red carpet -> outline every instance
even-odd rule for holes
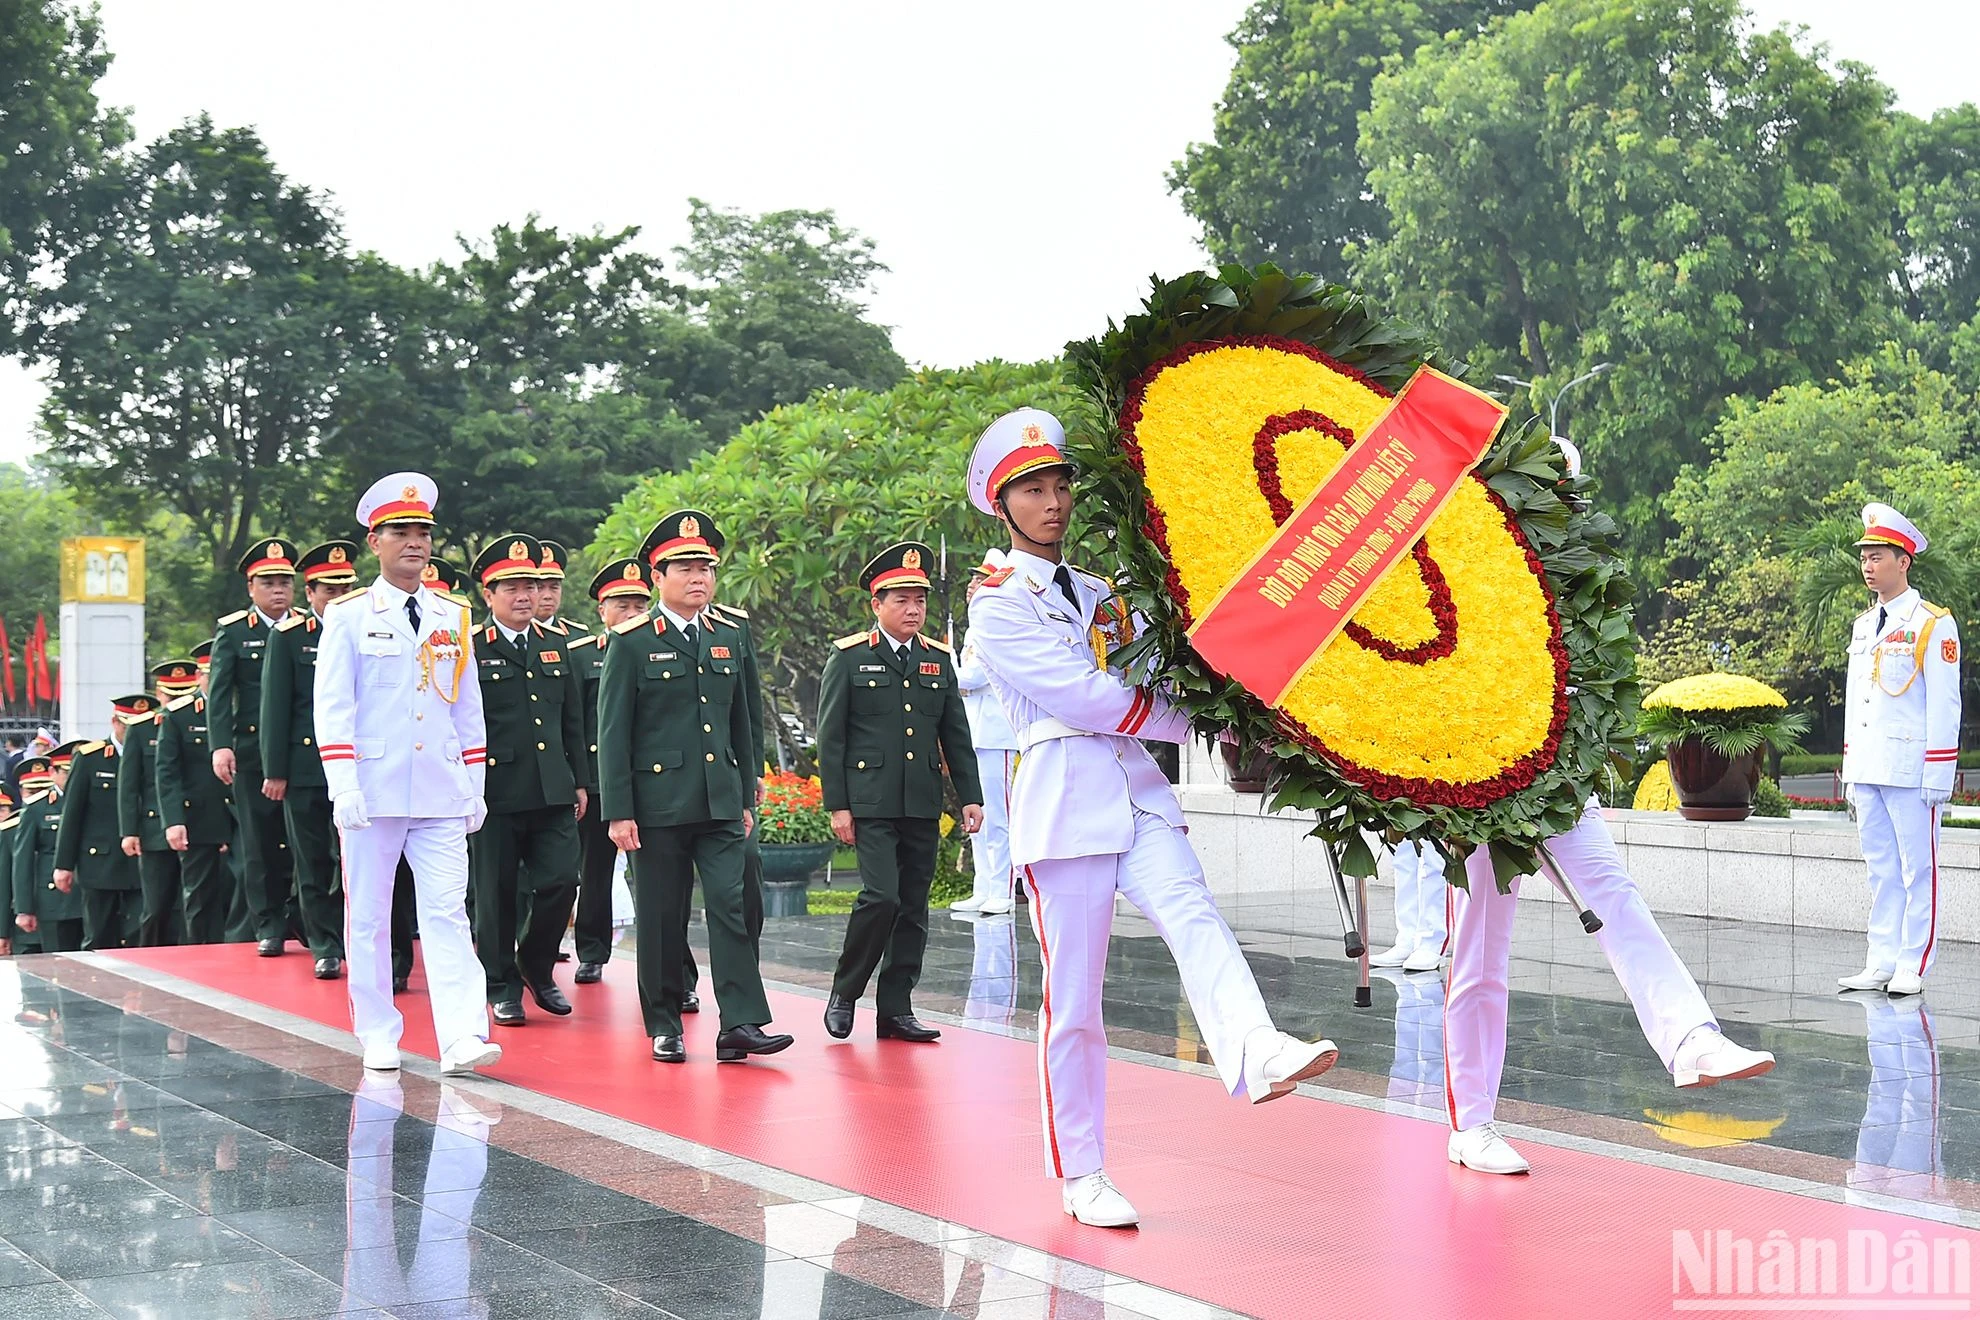
[[[1846,1269],[1849,1230],[1879,1229],[1894,1247],[1905,1230],[1962,1240],[1980,1258],[1980,1234],[1574,1151],[1527,1145],[1537,1171],[1528,1179],[1491,1178],[1448,1165],[1441,1128],[1427,1123],[1298,1096],[1255,1108],[1227,1098],[1216,1080],[1128,1062],[1111,1065],[1109,1171],[1145,1217],[1138,1233],[1085,1229],[1060,1213],[1056,1186],[1042,1175],[1034,1048],[1027,1043],[950,1026],[935,1047],[875,1042],[866,1012],[851,1042],[831,1042],[820,1025],[821,1001],[773,992],[771,1006],[798,1043],[771,1060],[719,1067],[713,1062],[714,1012],[687,1019],[688,1066],[652,1064],[641,1031],[631,963],[615,961],[602,985],[570,988],[578,1013],[562,1021],[534,1012],[529,1026],[497,1033],[507,1055],[487,1076],[1245,1313],[1275,1317],[1438,1315],[1670,1315],[1674,1298],[1673,1230],[1747,1238],[1762,1289],[1767,1235],[1833,1240]],[[250,944],[126,951],[129,960],[331,1026],[349,1026],[342,982],[315,982],[307,957],[258,960]],[[437,1055],[418,980],[402,998],[410,1052]],[[1790,1312],[1796,1302],[1775,1296],[1770,1312]]]

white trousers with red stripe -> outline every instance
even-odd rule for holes
[[[1403,949],[1442,953],[1447,945],[1447,883],[1444,875],[1443,860],[1434,847],[1425,847],[1406,839],[1395,846],[1392,858],[1397,929],[1396,946]]]
[[[1272,1020],[1238,942],[1216,906],[1185,833],[1155,815],[1137,810],[1135,840],[1127,853],[1038,861],[1026,868],[1033,921],[1045,969],[1040,1025],[1040,1075],[1047,1174],[1075,1179],[1103,1168],[1107,1043],[1102,1016],[1102,998],[1116,892],[1125,895],[1151,922],[1175,958],[1197,1027],[1227,1088],[1235,1095],[1243,1088],[1243,1046],[1251,1032],[1272,1027]]]
[[[1015,750],[979,748],[976,752],[983,802],[984,819],[982,827],[970,838],[975,871],[972,897],[978,899],[1010,900],[1013,895],[1014,875],[1010,851],[1009,810],[1012,778],[1018,754]]]
[[[1918,788],[1856,783],[1848,789],[1856,811],[1862,853],[1867,865],[1871,894],[1867,966],[1885,972],[1903,970],[1925,975],[1935,961],[1938,875],[1939,808],[1925,804]]]
[[[1508,955],[1520,881],[1509,895],[1498,893],[1488,852],[1480,847],[1466,860],[1470,892],[1452,891],[1451,960],[1447,982],[1444,1027],[1446,1102],[1453,1128],[1464,1131],[1493,1120],[1504,1063],[1509,996]],[[1549,849],[1604,926],[1596,936],[1635,1011],[1646,1039],[1668,1069],[1684,1039],[1697,1027],[1718,1025],[1696,982],[1668,942],[1628,874],[1599,810],[1590,808],[1571,831],[1547,841]]]
[[[345,939],[348,989],[355,1035],[366,1045],[398,1045],[405,1024],[391,994],[390,915],[398,863],[402,855],[413,871],[421,954],[437,1041],[444,1052],[469,1037],[486,1041],[489,1031],[485,973],[475,952],[464,908],[467,873],[466,817],[377,817],[368,828],[340,832],[346,907]]]

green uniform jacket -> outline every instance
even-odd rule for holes
[[[904,663],[895,661],[893,647],[877,630],[840,639],[821,676],[817,749],[825,810],[850,810],[855,817],[939,819],[943,807],[942,764],[944,760],[963,804],[981,804],[982,798],[974,751],[949,648],[920,635],[910,640]]]
[[[120,836],[138,836],[144,851],[168,850],[164,821],[160,813],[155,771],[157,742],[161,726],[161,712],[154,711],[127,719],[123,753],[119,760],[118,781],[118,813]]]
[[[257,610],[252,608],[218,619],[212,647],[207,693],[212,749],[235,749],[238,755],[258,760],[260,753],[261,692],[266,646],[275,629],[269,626]],[[258,795],[261,786],[257,782],[248,788]]]
[[[281,622],[267,638],[261,665],[259,732],[264,777],[284,780],[296,787],[328,788],[316,742],[313,714],[313,690],[317,647],[322,625],[312,612],[304,612]]]
[[[14,832],[21,824],[21,815],[17,812],[0,823],[0,909],[0,919],[4,919],[4,934],[8,939],[34,941],[38,938],[20,930],[15,921],[16,901],[13,882],[13,859],[18,836]]]
[[[767,741],[759,662],[747,613],[739,608],[716,603],[709,608],[735,625],[741,634],[738,654],[742,660],[744,705],[749,719],[753,774],[760,779],[766,765]]]
[[[590,773],[589,784],[595,792],[599,783],[598,700],[604,664],[606,635],[590,635],[572,639],[569,645],[569,654],[579,674],[583,723],[583,737]],[[594,817],[599,808],[595,802],[591,809]]]
[[[119,818],[118,781],[121,760],[113,743],[105,742],[74,756],[67,788],[63,795],[55,853],[55,868],[75,872],[77,884],[84,889],[133,890],[140,888],[139,861],[122,853]]]
[[[577,660],[570,653],[567,638],[532,624],[515,645],[506,640],[494,623],[486,623],[473,647],[486,729],[487,766],[484,796],[490,812],[512,812],[575,804],[577,789],[591,787],[591,772],[584,729],[582,681]]]
[[[80,920],[84,914],[79,883],[66,894],[55,887],[54,880],[56,842],[60,826],[61,800],[51,795],[30,795],[22,811],[22,825],[13,832],[15,851],[13,869],[15,912],[35,916],[40,920]]]
[[[660,826],[740,819],[752,806],[757,775],[742,764],[751,755],[737,627],[712,612],[703,615],[696,648],[662,615],[631,620],[614,629],[607,639],[598,703],[600,788],[604,818]]]
[[[202,696],[180,698],[166,706],[157,745],[156,779],[161,814],[167,827],[182,825],[187,828],[189,846],[214,846],[231,844],[235,821],[230,809],[231,791],[212,773],[208,718],[211,709]]]

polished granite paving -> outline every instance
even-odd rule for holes
[[[420,1068],[391,1083],[357,1070],[347,1048],[123,976],[104,960],[40,958],[0,965],[0,1316],[631,1316],[813,1318],[913,1315],[1151,1317],[1223,1315],[1194,1301],[676,1141],[662,1145],[538,1106],[479,1079],[449,1086]],[[1675,917],[1662,922],[1733,1037],[1781,1056],[1766,1079],[1679,1093],[1649,1050],[1596,945],[1557,903],[1529,902],[1519,913],[1503,1118],[1530,1141],[1570,1144],[1946,1221],[1980,1224],[1980,947],[1950,944],[1922,1001],[1833,994],[1833,977],[1860,964],[1861,940],[1836,933]],[[1324,895],[1252,895],[1225,904],[1281,1026],[1336,1039],[1344,1054],[1321,1093],[1435,1121],[1441,1110],[1441,984],[1436,974],[1390,975],[1376,983],[1372,1009],[1351,1007],[1354,966],[1343,959]],[[1025,1035],[1039,1005],[1039,962],[1020,908],[1019,920],[934,917],[920,1004],[931,1018]],[[1206,1061],[1165,949],[1139,917],[1121,916],[1106,983],[1110,1034],[1116,1049],[1178,1067]],[[845,918],[774,918],[763,935],[765,972],[789,987],[823,991]]]

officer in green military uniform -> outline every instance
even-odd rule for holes
[[[609,630],[621,623],[646,617],[651,603],[652,581],[649,569],[635,557],[610,561],[593,576],[588,587],[606,632],[571,640],[568,648],[581,676],[586,745],[592,766],[592,783],[597,783],[598,739],[598,694]],[[602,810],[592,809],[579,823],[580,851],[580,885],[575,917],[576,983],[597,984],[612,951],[612,882],[617,850],[611,840]]]
[[[11,832],[19,826],[18,806],[12,793],[0,785],[0,957],[38,951],[38,942],[19,929],[15,922],[12,860],[15,837]]]
[[[180,855],[188,944],[220,943],[226,939],[230,903],[234,888],[224,855],[233,840],[235,827],[229,788],[215,774],[210,746],[209,707],[206,692],[211,673],[201,660],[199,689],[168,704],[162,713],[155,751],[157,793],[169,847]]]
[[[423,585],[457,603],[471,606],[467,593],[467,579],[461,571],[446,560],[434,557],[422,568],[421,579]]]
[[[298,549],[281,536],[256,541],[240,559],[239,570],[247,581],[252,606],[220,619],[214,637],[207,700],[213,771],[231,789],[240,842],[240,866],[248,913],[260,956],[280,956],[289,932],[294,891],[291,856],[281,804],[265,796],[259,729],[263,661],[269,636],[291,613]]]
[[[69,952],[81,950],[85,936],[82,894],[72,881],[65,886],[55,878],[55,852],[59,833],[62,791],[77,743],[71,742],[52,749],[47,757],[24,759],[18,773],[26,797],[21,826],[16,833],[14,867],[16,924],[38,936],[43,952]]]
[[[927,936],[928,901],[940,839],[944,761],[963,806],[963,830],[972,834],[982,823],[981,789],[967,720],[948,645],[919,635],[928,604],[930,547],[911,540],[891,546],[869,561],[860,575],[876,618],[873,629],[838,640],[821,679],[817,743],[823,799],[840,842],[857,849],[862,888],[852,910],[824,1018],[829,1034],[842,1039],[852,1030],[854,1007],[877,968],[877,1036],[927,1043],[940,1035],[913,1016],[911,997],[920,974]]]
[[[568,554],[562,543],[544,538],[539,540],[540,551],[538,584],[535,598],[535,619],[544,630],[561,638],[582,634],[582,630],[576,628],[561,614]]]
[[[84,949],[89,950],[123,948],[137,943],[141,923],[142,885],[137,856],[125,850],[118,814],[118,787],[121,741],[128,731],[120,716],[150,702],[149,696],[142,693],[116,699],[113,704],[111,741],[85,743],[78,749],[63,798],[56,847],[55,880],[77,884],[82,892],[85,923]]]
[[[615,846],[633,854],[640,1004],[656,1061],[684,1062],[681,1022],[687,918],[697,871],[703,888],[714,990],[722,1018],[716,1048],[717,1062],[735,1062],[788,1048],[791,1037],[763,1032],[771,1016],[743,909],[743,844],[753,822],[755,781],[736,627],[706,610],[724,537],[707,513],[687,509],[663,517],[645,539],[639,556],[653,569],[657,604],[653,617],[624,621],[609,635],[599,694],[599,767],[603,807]]]
[[[118,772],[118,817],[123,849],[138,860],[142,898],[138,944],[145,947],[181,944],[185,939],[184,900],[179,860],[167,841],[156,788],[156,746],[164,705],[198,688],[197,665],[190,657],[163,662],[152,667],[153,693],[144,710],[121,717],[126,727]]]
[[[267,641],[262,667],[259,737],[263,763],[262,795],[281,804],[293,868],[303,934],[312,955],[316,979],[334,979],[341,975],[343,957],[343,911],[338,844],[324,771],[316,743],[313,704],[317,644],[326,607],[357,584],[355,543],[334,539],[311,548],[297,561],[307,608],[280,622]]]
[[[476,945],[485,970],[492,1018],[497,1025],[520,1026],[526,1021],[521,1000],[525,987],[542,1010],[562,1017],[572,1006],[553,978],[556,955],[577,896],[579,819],[587,812],[591,770],[584,730],[582,682],[565,638],[545,631],[535,623],[535,599],[543,555],[536,537],[513,533],[498,537],[478,554],[470,571],[480,584],[489,615],[473,645],[487,736],[486,823],[469,839]],[[525,906],[519,890],[523,867],[532,890]]]

